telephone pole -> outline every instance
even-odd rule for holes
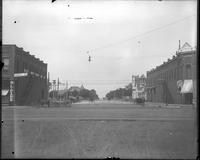
[[[58,77],[57,84],[57,91],[59,91],[59,82],[60,84],[59,79]]]
[[[53,80],[53,101],[55,97],[56,85],[56,80]]]
[[[66,95],[65,100],[68,99],[68,81],[66,81]]]

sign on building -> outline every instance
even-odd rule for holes
[[[10,81],[10,102],[13,102],[14,100],[14,81]]]
[[[28,73],[16,73],[15,72],[14,77],[21,77],[28,76]]]

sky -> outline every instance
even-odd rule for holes
[[[182,46],[186,41],[194,48],[197,44],[197,20],[197,1],[172,1],[133,1],[110,0],[106,1],[92,0],[85,0],[81,1],[77,0],[72,1],[66,0],[58,0],[53,3],[49,0],[3,0],[3,19],[2,23],[3,31],[3,44],[15,44],[39,58],[48,64],[48,71],[50,74],[50,81],[59,79],[62,83],[68,82],[68,87],[73,86],[80,86],[82,83],[85,88],[91,89],[95,89],[100,98],[110,91],[121,87],[125,87],[131,80],[131,75],[141,75],[154,68],[173,56],[178,49],[178,41],[180,40]],[[87,61],[90,54],[91,62]],[[61,90],[65,87],[61,85]],[[83,18],[77,20],[76,18]]]

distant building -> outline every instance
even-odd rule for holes
[[[146,78],[143,74],[142,76],[136,75],[138,76],[132,76],[132,97],[133,99],[138,98],[145,98],[146,100],[146,89],[145,91],[146,83]]]
[[[34,56],[29,54],[29,52],[24,51],[23,48],[20,48],[15,45],[11,45],[10,44],[6,45],[2,45],[2,61],[4,62],[4,66],[2,72],[2,104],[13,105],[27,105],[39,103],[40,99],[41,100],[47,99],[47,64],[42,61]]]
[[[191,47],[188,43],[185,43],[181,49],[179,46],[179,51],[171,58],[173,59],[168,59],[168,61],[163,63],[162,65],[158,66],[150,71],[147,71],[147,101],[154,102],[163,102],[167,104],[169,103],[172,104],[192,104],[194,100],[195,102],[196,96],[196,90],[195,86],[196,82],[196,50]]]

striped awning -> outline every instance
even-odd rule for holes
[[[2,96],[6,96],[8,94],[9,90],[7,90],[3,89],[2,92]]]
[[[193,93],[193,81],[191,80],[184,80],[183,87],[182,85],[181,93]]]

